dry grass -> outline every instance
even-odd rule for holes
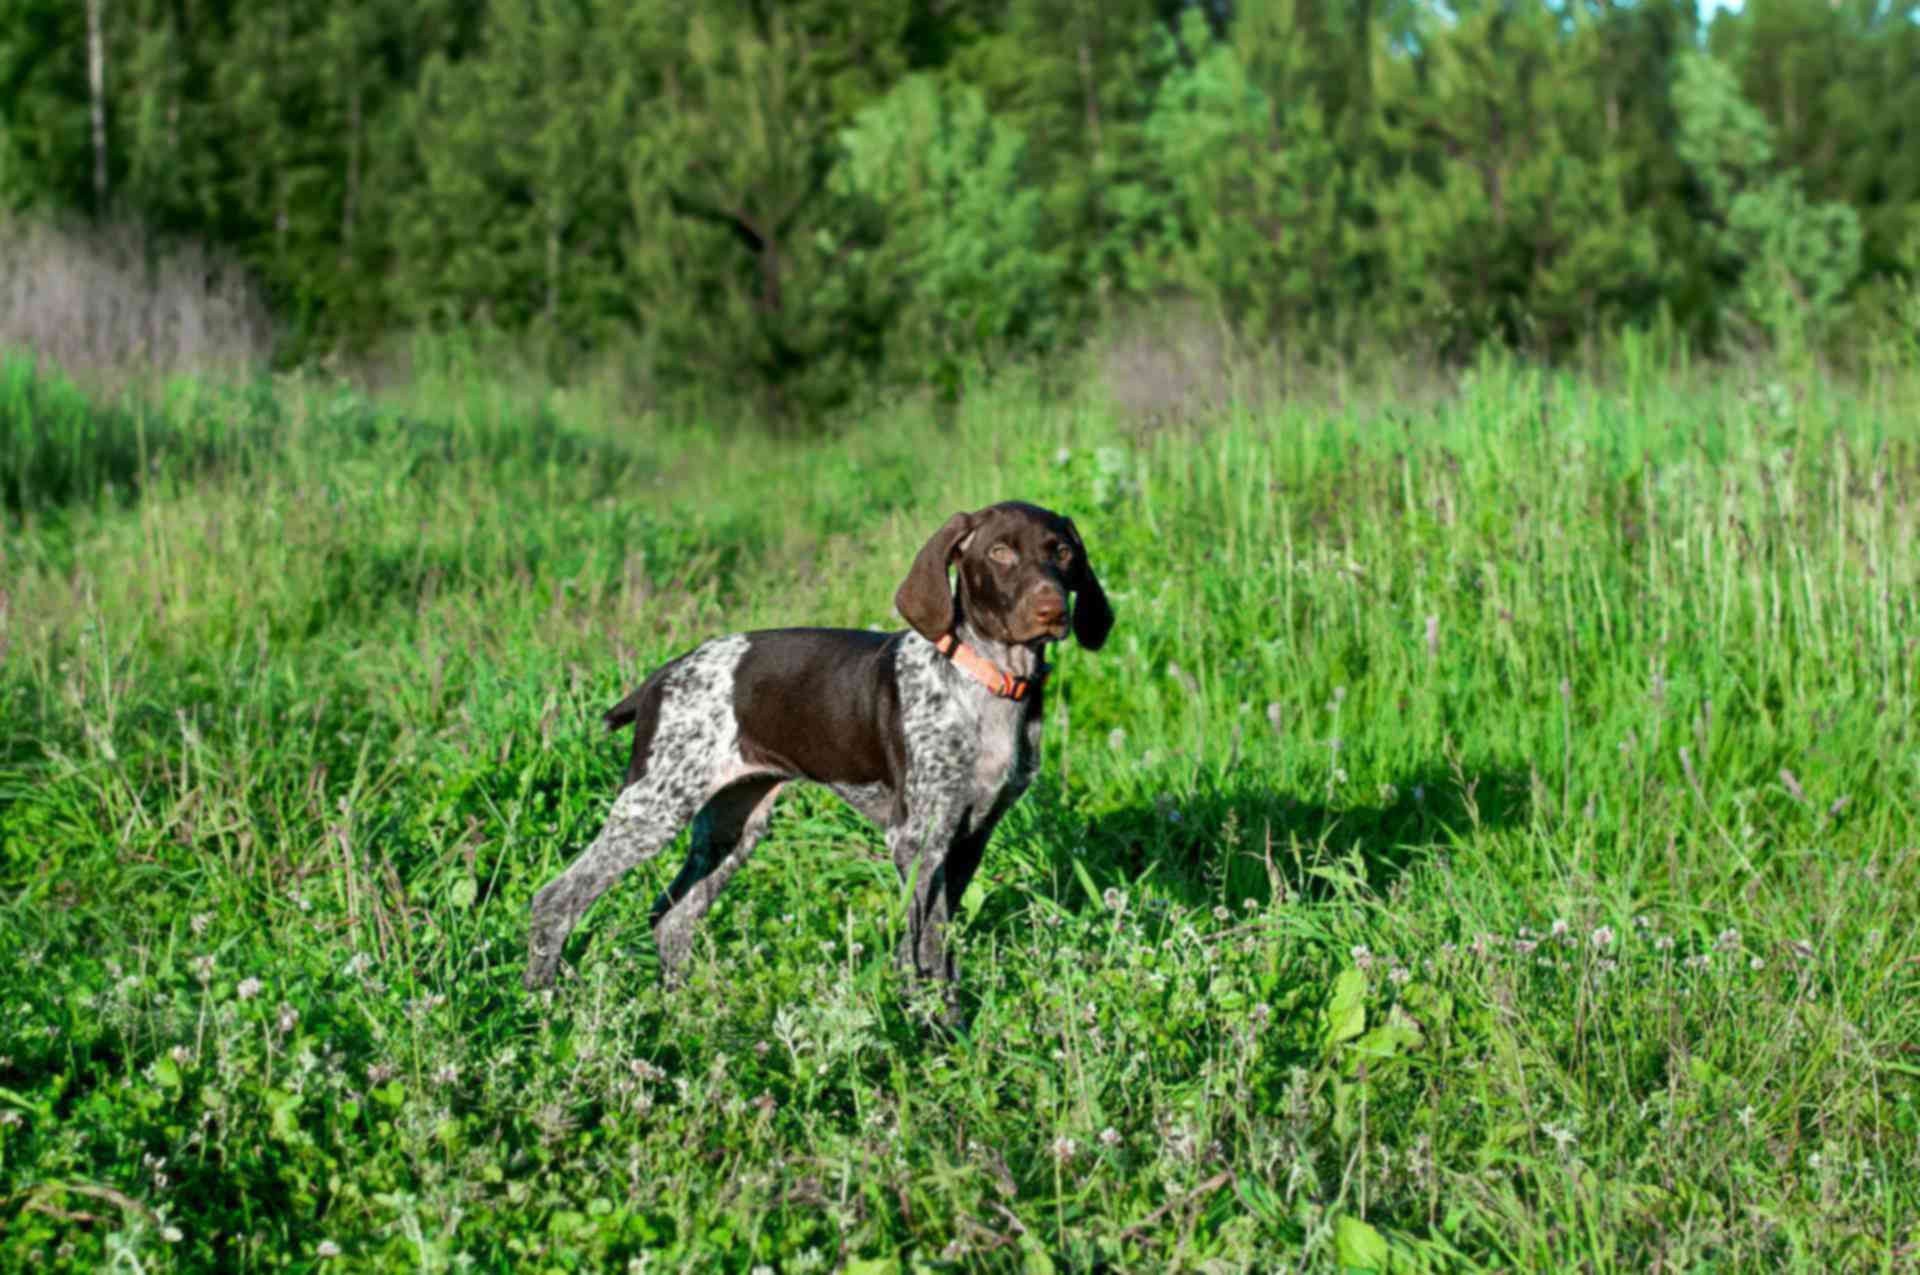
[[[26,351],[94,388],[118,389],[146,378],[185,374],[244,375],[258,369],[271,353],[271,320],[258,289],[238,264],[191,242],[161,246],[141,228],[124,222],[96,228],[62,227],[22,218],[0,218],[0,348]]]

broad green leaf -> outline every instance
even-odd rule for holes
[[[1366,1018],[1364,1001],[1366,987],[1364,977],[1358,969],[1350,967],[1342,972],[1336,980],[1326,1011],[1326,1045],[1330,1047],[1360,1035],[1365,1027]]]
[[[1389,1251],[1387,1241],[1377,1230],[1362,1220],[1349,1215],[1341,1215],[1335,1224],[1335,1243],[1336,1257],[1343,1268],[1384,1273],[1388,1269]]]

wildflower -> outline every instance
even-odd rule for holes
[[[1356,944],[1350,950],[1350,955],[1356,967],[1363,972],[1369,971],[1374,962],[1374,958],[1367,946],[1363,944]]]
[[[1741,935],[1737,928],[1727,927],[1716,937],[1715,948],[1720,951],[1727,952],[1738,951],[1741,946]]]
[[[1396,987],[1405,985],[1413,977],[1406,967],[1395,964],[1389,971],[1389,979]]]
[[[449,1063],[443,1065],[434,1073],[433,1080],[435,1084],[443,1087],[455,1084],[459,1078],[459,1069],[456,1064]]]
[[[865,948],[863,943],[857,941],[850,944],[849,949],[849,953],[851,957],[856,958],[860,957],[864,952]]]
[[[1064,1163],[1071,1161],[1077,1153],[1078,1149],[1077,1141],[1072,1138],[1062,1135],[1054,1140],[1051,1147],[1052,1153],[1057,1161]]]
[[[257,997],[263,988],[262,982],[257,977],[249,976],[240,981],[235,990],[236,997],[244,1002]]]
[[[1538,945],[1536,940],[1525,938],[1516,938],[1511,945],[1518,955],[1525,956],[1530,954],[1536,949]]]
[[[199,913],[193,915],[189,921],[190,933],[196,937],[202,935],[211,925],[213,918],[212,913]]]
[[[1756,1112],[1754,1107],[1750,1104],[1741,1109],[1735,1116],[1743,1130],[1751,1131]]]
[[[279,1008],[277,1022],[278,1031],[283,1035],[290,1033],[298,1022],[300,1017],[298,1012],[291,1004],[282,1003]]]
[[[1109,734],[1107,742],[1111,751],[1118,752],[1124,749],[1126,742],[1126,732],[1121,728],[1116,727]]]
[[[392,1065],[384,1063],[369,1064],[366,1070],[366,1075],[369,1085],[380,1085],[391,1079],[396,1074],[396,1070]]]
[[[1114,887],[1109,887],[1103,891],[1102,899],[1105,906],[1116,913],[1124,912],[1127,902],[1127,897],[1125,893]]]
[[[179,1243],[184,1237],[183,1232],[176,1226],[169,1224],[162,1228],[160,1233],[163,1240],[169,1243]]]
[[[639,1079],[655,1082],[663,1081],[666,1077],[666,1073],[648,1060],[636,1058],[629,1061],[629,1069],[633,1076]]]
[[[1556,919],[1549,930],[1552,938],[1562,938],[1568,934],[1570,927],[1568,922],[1563,919]]]
[[[1542,1132],[1554,1141],[1558,1150],[1565,1154],[1577,1141],[1577,1135],[1571,1127],[1547,1123],[1542,1125]]]
[[[1789,946],[1795,956],[1803,960],[1810,960],[1814,955],[1814,946],[1806,940],[1793,940]]]
[[[1270,1007],[1263,1001],[1253,1006],[1250,1015],[1256,1026],[1264,1026],[1270,1021],[1271,1015]]]
[[[190,1063],[193,1055],[191,1049],[183,1044],[169,1048],[168,1057],[177,1065],[184,1066]]]
[[[0,1111],[0,1128],[13,1128],[21,1126],[24,1122],[24,1118],[20,1112],[10,1109]]]
[[[1757,973],[1765,968],[1765,963],[1764,959],[1756,955],[1749,960],[1749,969]]]
[[[1615,932],[1611,926],[1603,925],[1594,930],[1590,937],[1591,944],[1596,949],[1604,950],[1612,945],[1616,937]]]
[[[1224,905],[1216,905],[1213,910],[1213,915],[1216,920],[1222,922],[1230,921],[1232,917],[1231,911]]]
[[[197,979],[203,986],[210,983],[214,968],[214,958],[210,955],[204,955],[193,960],[190,965]]]
[[[316,1255],[323,1260],[339,1256],[341,1251],[338,1245],[329,1239],[324,1239],[316,1246]]]
[[[1668,935],[1662,935],[1654,940],[1654,946],[1656,950],[1664,952],[1672,950],[1674,946],[1674,941],[1672,937]]]

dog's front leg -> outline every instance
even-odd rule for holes
[[[947,928],[958,913],[961,900],[981,860],[991,827],[960,833],[950,826],[928,841],[916,843],[912,837],[888,837],[898,872],[911,891],[908,901],[907,931],[899,954],[899,964],[916,978],[937,980],[950,986],[957,976],[956,964],[947,944]]]
[[[944,929],[951,912],[947,879],[957,847],[953,820],[920,818],[889,829],[887,837],[891,854],[907,895],[906,931],[898,955],[899,966],[913,978],[948,980],[952,971],[945,951]]]

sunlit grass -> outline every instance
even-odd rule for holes
[[[10,430],[50,430],[77,453],[17,450],[0,591],[0,1265],[90,1269],[126,1256],[147,1270],[341,1261],[354,1267],[657,1269],[1274,1268],[1878,1269],[1920,1261],[1920,962],[1915,740],[1917,379],[1856,390],[1745,373],[1595,384],[1492,363],[1418,408],[1326,395],[1156,427],[1121,419],[1094,393],[1054,402],[1012,387],[970,398],[950,433],[909,409],[814,445],[704,439],[537,395],[384,408],[326,385],[188,394],[164,409],[174,443],[147,452],[136,484],[87,453],[92,407],[9,374]],[[887,962],[902,916],[878,839],[828,797],[798,793],[704,927],[686,988],[662,992],[644,918],[672,851],[603,901],[550,1005],[519,991],[526,900],[596,829],[626,758],[598,714],[656,662],[717,631],[785,623],[886,624],[898,574],[946,514],[1012,496],[1076,517],[1121,618],[1105,652],[1062,651],[1043,780],[994,840],[960,937],[972,1028],[959,1040],[933,1034]],[[79,473],[58,496],[19,474]]]

